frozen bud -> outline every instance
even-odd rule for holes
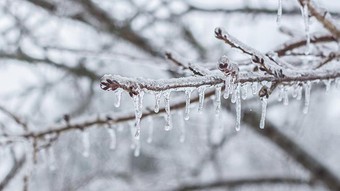
[[[268,98],[269,96],[269,91],[267,86],[263,86],[260,90],[259,92],[259,96],[261,97],[265,97]]]
[[[100,87],[104,90],[111,91],[109,90],[113,91],[119,88],[120,86],[118,82],[114,80],[113,81],[110,75],[104,75],[106,76],[102,77]]]
[[[221,39],[222,37],[222,29],[220,28],[215,28],[215,37]]]
[[[225,56],[222,56],[219,60],[218,62],[218,66],[219,70],[223,72],[226,76],[227,75],[237,76],[239,72],[239,69],[237,65],[231,61]]]

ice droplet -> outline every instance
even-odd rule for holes
[[[224,94],[223,95],[224,99],[228,99],[229,98],[230,90],[231,77],[229,76],[227,76],[225,80],[225,85]]]
[[[217,86],[215,90],[215,102],[214,100],[215,106],[215,114],[218,115],[219,115],[221,107],[221,91],[222,87],[221,86]]]
[[[186,101],[185,110],[184,118],[185,120],[189,120],[190,116],[189,113],[190,115],[190,99],[192,91],[191,89],[187,89],[185,92],[185,97]]]
[[[53,171],[56,170],[56,165],[55,152],[52,144],[48,149],[47,147],[47,157],[49,170]]]
[[[147,119],[147,123],[149,128],[148,133],[147,143],[151,143],[153,140],[153,131],[154,127],[153,125],[153,121],[152,117],[148,117]]]
[[[135,138],[138,139],[140,138],[140,123],[142,115],[143,101],[144,93],[145,92],[141,91],[137,94],[139,95],[134,95],[133,98],[135,110],[135,127],[136,131],[135,134]]]
[[[238,131],[240,130],[241,118],[241,101],[240,88],[240,84],[238,83],[236,87],[235,93],[236,101],[236,106],[235,104],[236,110],[236,124],[235,128],[237,132]]]
[[[166,111],[165,120],[166,124],[165,125],[165,129],[166,131],[170,131],[172,128],[172,121],[171,117],[170,104],[170,91],[166,91],[164,94],[165,110]]]
[[[161,97],[161,93],[160,92],[156,92],[158,93],[155,93],[155,103],[154,112],[157,113],[159,112],[160,102]]]
[[[204,105],[205,91],[206,87],[204,86],[202,86],[198,88],[199,99],[199,103],[198,110],[200,113],[202,110]]]
[[[121,99],[122,91],[123,90],[119,89],[115,91],[115,101],[114,105],[116,108],[120,107]]]
[[[117,140],[116,133],[115,129],[110,126],[107,128],[107,129],[110,136],[110,149],[113,150],[116,148],[116,144]]]
[[[280,26],[281,22],[282,12],[282,0],[278,0],[278,6],[277,17],[276,21],[279,26]]]
[[[82,155],[87,158],[88,156],[89,158],[90,146],[89,132],[87,131],[82,131],[82,136],[83,150]]]
[[[310,99],[311,83],[309,80],[308,83],[307,81],[304,85],[305,93],[305,102],[303,110],[304,115],[305,114],[307,114],[309,109]]]
[[[261,113],[261,117],[259,127],[262,129],[264,129],[265,125],[265,121],[267,109],[267,99],[265,96],[261,98],[261,109],[262,109]]]

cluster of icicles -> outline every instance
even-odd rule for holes
[[[134,155],[137,156],[140,154],[140,144],[141,124],[141,120],[143,112],[143,98],[145,93],[150,93],[154,94],[155,100],[154,112],[159,113],[161,102],[164,101],[165,115],[164,113],[165,125],[164,130],[169,132],[172,128],[172,119],[170,99],[171,99],[171,92],[178,91],[184,92],[185,100],[185,107],[182,115],[183,115],[184,120],[189,120],[190,116],[190,110],[193,108],[190,106],[191,98],[191,94],[195,91],[197,91],[199,99],[197,108],[200,113],[203,109],[205,97],[205,93],[208,88],[215,88],[215,94],[213,97],[216,116],[220,114],[221,106],[221,98],[228,99],[230,98],[231,103],[235,103],[236,117],[235,127],[236,131],[240,131],[241,121],[241,102],[249,97],[258,97],[259,90],[264,86],[270,87],[272,82],[259,82],[233,83],[233,77],[227,76],[224,84],[219,84],[212,86],[201,86],[197,88],[190,87],[183,89],[172,89],[160,92],[153,92],[141,89],[138,90],[139,94],[132,97],[134,105],[135,115],[135,122],[133,126],[134,130],[132,134],[134,138],[134,145],[131,147],[135,149]],[[304,97],[304,102],[303,113],[308,113],[308,111],[310,100],[310,92],[313,83],[319,83],[319,79],[314,81],[298,82],[294,84],[286,85],[279,85],[276,89],[278,96],[278,101],[283,103],[283,105],[289,105],[289,97],[291,97],[300,100]],[[261,116],[259,126],[262,130],[265,126],[265,122],[267,106],[267,97],[261,97]],[[151,144],[152,140],[153,126],[152,117],[147,117],[149,129],[147,142]],[[87,133],[83,133],[84,151],[83,156],[88,156],[88,152],[89,146]],[[119,89],[114,91],[115,97],[115,106],[119,108],[121,98],[122,90]],[[114,149],[115,147],[116,137],[115,130],[111,128],[108,128],[112,140],[111,143],[110,148]],[[333,79],[323,80],[327,93],[329,90]],[[185,129],[183,123],[180,128],[181,134],[181,142],[185,141]],[[339,79],[335,81],[338,87],[340,85],[340,81]]]

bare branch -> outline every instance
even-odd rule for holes
[[[312,1],[308,0],[298,0],[301,6],[308,6],[308,10],[310,11],[311,15],[315,17],[325,28],[329,30],[330,33],[337,39],[339,39],[340,37],[340,31],[330,18],[327,18],[327,12],[320,10]]]
[[[298,144],[278,130],[275,125],[267,121],[265,129],[261,129],[257,128],[258,120],[258,115],[252,112],[245,111],[243,120],[251,128],[256,132],[264,136],[274,143],[292,157],[295,161],[299,163],[311,172],[316,179],[322,181],[326,186],[332,190],[340,190],[340,181],[339,177],[338,177],[319,161]]]
[[[286,177],[279,177],[272,176],[270,177],[246,178],[242,178],[233,180],[222,180],[213,182],[205,183],[196,183],[184,185],[172,190],[177,191],[182,191],[199,190],[203,190],[217,188],[232,188],[242,186],[246,186],[267,185],[278,184],[299,185],[309,185],[312,183],[308,180],[305,180],[300,178]]]

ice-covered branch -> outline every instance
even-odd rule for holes
[[[290,72],[292,75],[295,71],[284,71],[282,67],[277,64],[279,63],[276,62],[268,56],[263,54],[255,49],[247,45],[240,41],[239,40],[228,33],[227,32],[223,32],[221,28],[216,28],[215,31],[215,37],[223,41],[227,44],[228,44],[232,47],[240,50],[244,53],[250,56],[251,56],[253,62],[259,65],[259,66],[262,71],[266,71],[267,73],[272,75],[276,77],[284,77],[286,72]]]
[[[174,91],[185,91],[186,88],[197,88],[203,86],[212,86],[224,83],[226,77],[222,73],[211,75],[186,77],[170,79],[155,80],[138,78],[128,78],[117,75],[106,75],[102,78],[101,85],[102,89],[109,91],[114,91],[120,88],[125,90],[131,95],[137,95],[141,91],[160,92],[169,90]],[[318,70],[314,71],[307,72],[302,75],[295,77],[286,76],[282,78],[278,78],[273,76],[259,75],[254,74],[252,77],[247,74],[239,74],[239,76],[235,83],[258,82],[265,82],[263,81],[280,83],[285,82],[303,82],[317,80],[330,79],[334,79],[340,77],[340,71],[331,71]]]

